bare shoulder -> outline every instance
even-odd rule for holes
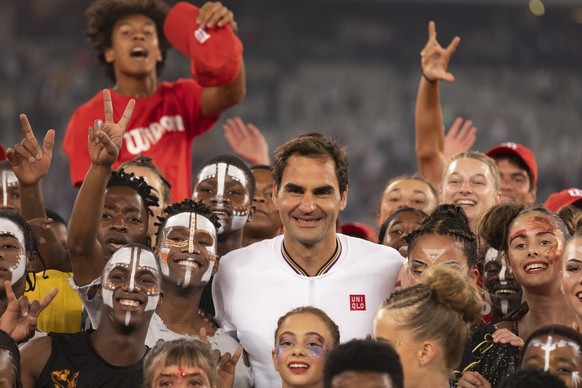
[[[52,348],[52,341],[50,336],[44,336],[46,337],[37,338],[28,342],[20,349],[21,357],[21,368],[23,387],[34,387],[39,377],[51,354]]]

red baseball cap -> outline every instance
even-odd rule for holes
[[[169,42],[181,52],[191,59],[191,75],[203,86],[220,86],[228,84],[236,78],[241,69],[243,47],[240,40],[229,25],[218,28],[203,29],[196,21],[199,13],[199,8],[186,2],[179,2],[171,8],[164,22],[164,33]]]
[[[574,188],[570,188],[556,193],[552,193],[548,198],[544,204],[546,208],[554,212],[558,212],[562,208],[570,205],[578,201],[582,200],[582,189]]]
[[[373,242],[377,242],[377,236],[373,229],[367,225],[362,223],[356,222],[350,222],[352,223],[347,223],[340,226],[340,231],[341,233],[349,236],[356,237],[367,240]]]
[[[7,158],[6,152],[4,148],[0,143],[0,161],[4,160],[8,159]]]
[[[494,159],[497,156],[505,154],[512,154],[518,156],[526,165],[531,172],[533,177],[534,185],[537,184],[538,174],[538,167],[535,156],[532,150],[520,144],[512,142],[506,142],[498,145],[492,148],[485,152],[486,155]]]

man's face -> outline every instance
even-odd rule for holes
[[[151,315],[157,306],[161,290],[161,276],[158,270],[156,259],[152,252],[133,246],[124,246],[115,252],[104,269],[102,277],[103,281],[102,290],[103,302],[112,309],[110,316],[115,320],[125,326],[138,323],[143,320],[144,314]]]
[[[144,202],[140,195],[134,190],[128,187],[122,186],[112,186],[106,190],[104,202],[104,207],[99,228],[98,239],[103,248],[107,258],[123,245],[130,243],[134,243],[147,244],[148,214]]]
[[[125,16],[121,18],[114,24],[111,36],[111,47],[107,48],[104,53],[106,62],[113,64],[116,78],[120,75],[125,75],[135,77],[144,77],[155,73],[157,64],[162,60],[162,55],[160,50],[155,22],[147,16],[139,14]]]
[[[274,202],[278,209],[284,226],[285,241],[300,243],[304,246],[313,246],[322,241],[329,241],[335,239],[336,229],[336,222],[339,214],[347,205],[347,191],[340,193],[338,180],[335,170],[335,162],[330,157],[324,160],[296,155],[291,155],[288,160],[281,179],[281,186],[276,188],[276,194]]]
[[[531,205],[535,202],[536,194],[536,189],[530,181],[527,171],[521,168],[517,165],[506,158],[495,159],[500,175],[500,183],[501,203],[522,203],[527,205]]]
[[[522,290],[520,285],[515,279],[508,266],[505,255],[499,252],[494,249],[490,248],[486,255],[483,269],[484,287],[491,300],[493,308],[499,311],[503,316],[513,309],[519,306],[522,300]]]
[[[273,186],[274,180],[272,174],[269,170],[260,169],[256,169],[252,171],[255,178],[255,192],[253,204],[257,207],[252,220],[244,226],[245,235],[249,235],[253,237],[258,236],[264,236],[268,238],[275,236],[281,228],[282,222],[278,211],[273,202]]]
[[[160,249],[160,266],[163,275],[179,286],[184,288],[191,285],[198,286],[203,286],[208,282],[216,264],[216,230],[214,224],[205,217],[194,213],[179,213],[168,218],[164,225],[159,243]]]
[[[195,178],[194,185],[194,189],[192,199],[196,201],[201,201],[207,206],[211,208],[213,212],[218,218],[221,226],[218,230],[218,235],[227,235],[234,231],[241,230],[252,216],[254,211],[254,206],[251,205],[251,200],[249,192],[249,187],[250,183],[241,169],[235,166],[225,163],[218,163],[209,165],[203,168]]]
[[[20,191],[18,179],[12,170],[5,169],[0,171],[0,208],[8,208],[16,211],[20,213],[21,208],[20,201]]]

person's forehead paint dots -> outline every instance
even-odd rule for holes
[[[187,248],[188,254],[193,254],[195,250],[196,238],[196,233],[203,233],[211,236],[212,241],[212,245],[206,247],[208,254],[209,265],[202,278],[202,281],[209,281],[215,263],[216,255],[216,229],[213,223],[205,217],[194,213],[180,213],[173,216],[169,217],[164,226],[161,249],[160,248],[161,256],[160,265],[162,272],[165,276],[169,276],[170,272],[168,261],[169,254],[172,247],[181,248]],[[169,234],[176,228],[185,228],[188,232],[188,240],[179,242],[168,239]],[[182,282],[183,286],[189,284],[192,268],[186,267],[185,277]]]
[[[19,183],[17,178],[13,171],[9,170],[0,170],[0,180],[2,188],[2,207],[8,207],[8,189],[11,187],[18,187]]]
[[[19,245],[17,255],[14,262],[7,268],[11,273],[11,285],[22,279],[26,271],[26,258],[24,233],[16,223],[8,219],[0,218],[0,237],[11,237],[16,239]]]
[[[216,192],[216,196],[215,196],[218,207],[224,207],[224,201],[227,176],[229,177],[234,181],[238,182],[244,187],[248,187],[248,181],[243,171],[238,167],[225,163],[218,163],[206,166],[199,172],[199,182],[214,178],[216,179],[217,183]],[[232,209],[232,229],[237,230],[243,228],[246,223],[249,212],[249,206],[245,206]],[[220,234],[224,227],[220,219],[221,227],[218,232]]]
[[[135,292],[139,289],[143,291],[147,294],[148,298],[144,311],[150,311],[155,309],[158,303],[160,292],[160,288],[158,280],[159,274],[155,257],[152,252],[146,251],[139,247],[132,246],[130,247],[123,247],[116,251],[107,264],[103,272],[103,300],[106,305],[113,308],[113,294],[118,287],[125,286],[128,282],[128,292]],[[136,284],[137,274],[143,271],[148,271],[153,274],[156,278],[155,284],[151,285]],[[110,277],[111,272],[118,268],[122,268],[128,273],[127,279],[120,284]],[[127,311],[125,321],[127,326],[131,312]]]

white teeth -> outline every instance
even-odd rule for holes
[[[516,290],[508,289],[501,289],[494,292],[497,294],[516,294],[517,292]]]
[[[193,268],[200,268],[200,264],[194,261],[186,260],[181,260],[177,262],[178,265],[185,266]]]
[[[474,206],[476,204],[475,201],[471,200],[463,199],[462,200],[458,200],[454,203],[457,205],[462,206],[460,205],[465,205]]]
[[[308,365],[304,364],[292,363],[288,366],[291,368],[306,368],[304,369],[308,368]]]
[[[578,292],[576,295],[577,298],[582,299],[582,292]]]
[[[525,271],[528,272],[533,270],[542,269],[546,269],[548,266],[544,264],[539,263],[535,263],[533,264],[528,265],[525,267]]]
[[[141,304],[138,301],[132,300],[123,299],[119,301],[120,304],[124,306],[131,307],[137,307]]]

